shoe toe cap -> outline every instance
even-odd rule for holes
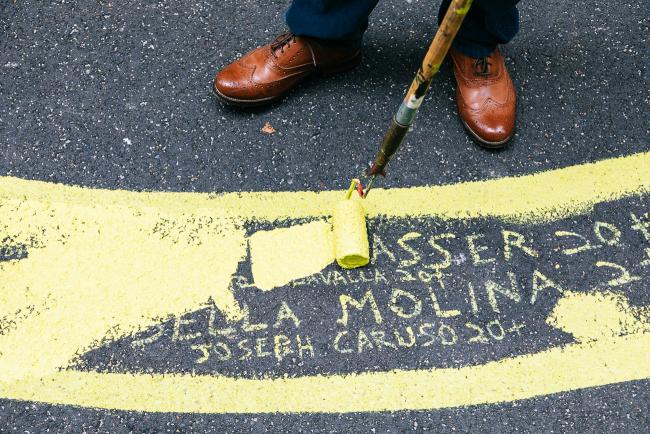
[[[462,117],[466,126],[475,137],[482,143],[490,147],[499,147],[505,144],[513,135],[515,126],[514,107],[505,106],[493,104],[488,104],[480,110],[467,110]]]
[[[496,120],[488,118],[478,118],[473,123],[472,129],[485,141],[491,143],[502,142],[508,139],[512,134],[513,129],[512,125],[508,125],[500,120]]]
[[[246,97],[246,91],[250,86],[251,79],[254,69],[237,63],[234,63],[227,66],[217,73],[214,79],[214,89],[223,96],[237,99]]]

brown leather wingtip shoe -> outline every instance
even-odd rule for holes
[[[305,79],[316,73],[331,74],[351,69],[361,62],[361,49],[339,46],[335,43],[326,43],[313,38],[297,36],[287,32],[279,36],[271,43],[260,47],[251,51],[221,70],[214,78],[214,91],[225,103],[244,107],[268,104],[279,99]]]
[[[463,124],[468,131],[478,142],[481,146],[492,149],[503,148],[513,135],[515,127],[516,95],[514,85],[506,68],[503,57],[498,49],[485,58],[474,58],[465,55],[454,49],[449,50],[454,64],[454,74],[457,83],[456,96],[459,115]]]

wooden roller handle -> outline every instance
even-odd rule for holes
[[[452,1],[415,77],[408,90],[382,141],[377,155],[367,172],[367,176],[372,176],[372,181],[378,175],[385,176],[385,168],[399,148],[406,135],[429,88],[433,78],[438,71],[471,5],[472,0],[452,0]]]

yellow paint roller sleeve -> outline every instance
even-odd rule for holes
[[[339,202],[335,207],[332,217],[336,262],[342,267],[347,269],[360,267],[369,263],[369,246],[366,226],[365,211],[359,200],[353,199],[347,199]]]

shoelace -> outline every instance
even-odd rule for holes
[[[289,47],[292,43],[296,41],[296,38],[294,34],[289,32],[279,35],[271,44],[271,48],[274,53],[279,49],[281,53],[284,53],[284,48]]]
[[[491,73],[489,71],[489,67],[491,64],[489,61],[489,57],[483,57],[475,59],[473,67],[474,67],[474,72],[476,75],[483,76],[487,76]]]

